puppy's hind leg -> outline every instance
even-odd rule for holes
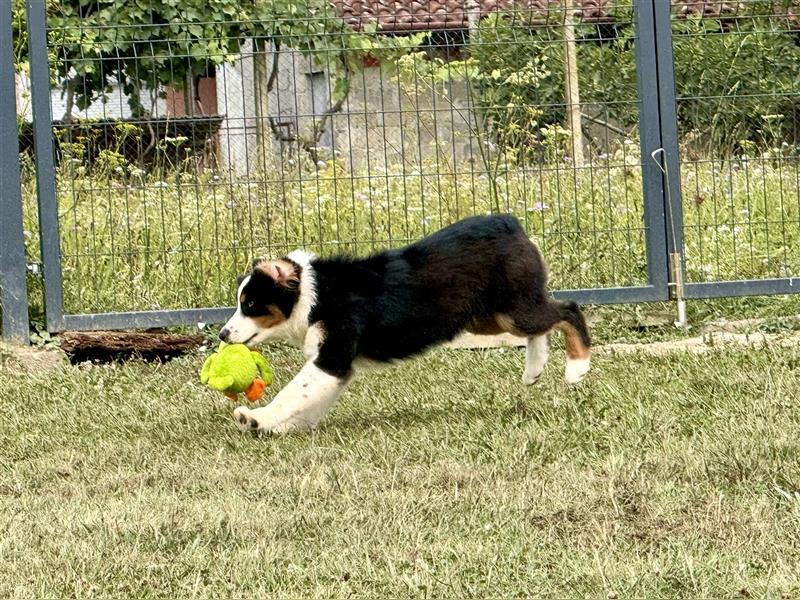
[[[527,340],[526,352],[525,369],[522,378],[523,384],[528,385],[536,383],[543,371],[549,358],[549,339],[547,334],[529,336]]]
[[[569,384],[576,384],[582,380],[590,369],[591,341],[584,317],[577,304],[570,302],[558,302],[561,319],[554,327],[564,333],[567,357],[565,369],[565,381]]]
[[[526,365],[523,377],[523,384],[533,384],[542,373],[549,356],[547,333],[553,329],[561,331],[565,337],[567,357],[565,371],[565,379],[568,384],[575,384],[581,381],[590,369],[590,336],[583,316],[578,306],[572,302],[566,302],[549,300],[545,302],[532,302],[510,312],[507,319],[497,319],[503,325],[505,330],[515,335],[527,336]]]

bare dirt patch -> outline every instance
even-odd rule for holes
[[[13,346],[0,343],[0,374],[5,374],[16,376],[32,375],[62,368],[67,363],[63,352],[54,348],[39,348],[27,346]]]
[[[741,333],[722,331],[710,331],[696,337],[664,341],[641,343],[612,343],[596,347],[594,352],[609,354],[626,354],[634,352],[638,352],[654,356],[659,356],[673,352],[686,352],[696,354],[701,354],[725,348],[737,347],[744,348],[760,348],[769,346],[786,347],[795,347],[800,346],[800,332],[778,333],[765,333],[761,332]]]

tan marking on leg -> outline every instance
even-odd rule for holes
[[[495,335],[505,331],[498,323],[495,317],[485,317],[487,318],[474,319],[470,325],[466,328],[468,332],[478,335]]]
[[[587,359],[590,355],[590,348],[585,345],[578,330],[572,325],[565,321],[556,322],[555,328],[562,332],[565,336],[566,354],[571,359]]]
[[[495,319],[502,331],[521,337],[527,337],[527,334],[518,329],[512,317],[506,314],[499,313],[495,315]]]

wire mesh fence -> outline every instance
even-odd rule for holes
[[[654,166],[641,129],[668,126],[658,107],[647,113],[645,95],[659,104],[656,60],[642,62],[642,45],[660,52],[652,23],[645,27],[634,16],[647,2],[596,0],[531,0],[501,4],[490,0],[332,0],[215,3],[110,0],[95,3],[67,2],[48,5],[46,57],[51,75],[50,108],[56,153],[55,183],[65,312],[86,313],[219,306],[231,302],[236,278],[255,256],[283,254],[299,246],[323,255],[343,252],[357,255],[405,244],[465,216],[493,212],[515,213],[549,258],[553,289],[641,288],[653,285],[654,253],[667,251],[652,241],[669,227],[683,232],[688,282],[790,277],[800,272],[800,176],[797,165],[798,8],[794,1],[753,0],[735,3],[674,1],[671,12],[681,188],[671,190],[683,207],[684,222],[664,223],[664,200],[647,196],[661,193],[661,173],[646,170]],[[30,155],[34,118],[25,61],[27,40],[22,10],[17,13],[18,105],[22,152]],[[30,238],[36,240],[34,160],[25,162],[23,187]]]
[[[694,12],[693,18],[673,19],[673,34],[675,53],[678,122],[682,149],[681,166],[688,281],[696,282],[790,277],[800,275],[800,173],[798,169],[798,104],[800,89],[797,75],[800,64],[800,31],[797,18],[800,8],[796,2],[767,2],[750,0],[736,3],[708,3]],[[677,6],[676,16],[683,15]]]
[[[322,254],[346,252],[358,255],[409,242],[467,215],[501,211],[516,214],[550,258],[555,288],[637,285],[646,280],[641,170],[637,136],[638,105],[634,59],[635,36],[630,3],[620,3],[599,17],[563,10],[559,3],[494,11],[489,4],[475,6],[475,19],[465,10],[410,2],[389,15],[364,15],[360,3],[339,3],[316,15],[257,22],[245,21],[238,11],[218,21],[188,14],[167,14],[169,3],[153,2],[149,14],[130,25],[109,15],[102,3],[71,13],[67,2],[48,17],[48,49],[55,82],[51,103],[57,152],[57,185],[66,311],[85,312],[216,305],[231,301],[236,277],[256,255],[278,255],[300,246]],[[632,67],[623,86],[611,88],[602,73],[621,62]],[[26,83],[22,78],[23,133],[31,116],[24,103]],[[574,136],[569,124],[576,113],[581,124]]]

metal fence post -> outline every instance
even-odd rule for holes
[[[33,125],[40,235],[44,282],[44,296],[47,331],[63,331],[63,298],[60,241],[51,110],[50,97],[51,90],[48,57],[46,19],[46,3],[42,0],[27,0],[26,6],[32,103]]]
[[[639,118],[640,146],[642,167],[646,254],[647,258],[648,280],[658,293],[658,299],[664,300],[668,299],[668,250],[665,226],[664,179],[658,164],[650,157],[662,147],[660,120],[659,85],[659,74],[657,66],[657,48],[653,0],[634,0],[634,18],[636,30],[636,41],[635,45],[638,89],[640,104]]]
[[[671,297],[678,301],[678,327],[686,324],[684,279],[685,267],[679,145],[678,141],[677,104],[675,86],[671,15],[671,4],[667,2],[660,2],[656,0],[654,4],[656,54],[658,75],[658,95],[665,189],[667,247],[669,256],[669,270]]]
[[[29,343],[28,305],[26,278],[26,262],[23,232],[23,219],[21,195],[16,108],[16,88],[12,30],[12,12],[11,1],[0,2],[0,149],[0,180],[2,184],[0,188],[0,312],[2,316],[2,338],[15,343]]]

